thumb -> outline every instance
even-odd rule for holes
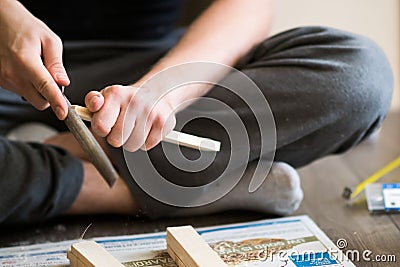
[[[104,97],[100,92],[94,91],[92,91],[88,93],[85,98],[85,104],[87,108],[88,108],[90,112],[98,112],[104,104],[105,100],[104,101]]]
[[[42,47],[43,51],[43,62],[46,68],[49,72],[57,84],[63,86],[68,86],[70,83],[70,81],[67,74],[62,62],[62,43],[60,40],[49,39],[45,42],[44,42]]]

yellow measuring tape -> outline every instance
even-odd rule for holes
[[[400,166],[400,157],[398,157],[373,174],[362,182],[356,186],[355,190],[353,192],[350,188],[346,187],[343,193],[343,197],[349,200],[352,200],[359,196],[359,194],[363,192],[367,184],[373,183],[380,179],[382,177],[396,168]]]

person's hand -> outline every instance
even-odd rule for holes
[[[173,107],[166,97],[159,97],[163,94],[157,90],[150,90],[146,88],[139,88],[132,86],[113,85],[105,88],[101,92],[93,91],[89,92],[85,98],[85,103],[88,109],[94,113],[91,122],[93,131],[98,135],[102,137],[107,137],[107,142],[114,147],[119,147],[123,145],[129,151],[135,151],[139,149],[148,150],[152,148],[158,144],[166,134],[173,130],[176,122],[175,115]]]
[[[67,104],[58,86],[67,86],[70,82],[62,63],[62,43],[59,37],[54,33],[42,22],[36,18],[23,7],[18,1],[12,0],[0,0],[0,86],[5,89],[12,91],[22,96],[36,108],[40,110],[45,110],[50,104],[59,119],[65,119],[67,112]]]

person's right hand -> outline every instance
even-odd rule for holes
[[[65,119],[68,111],[66,102],[58,86],[67,86],[70,82],[62,63],[62,43],[59,37],[46,26],[43,22],[36,18],[28,11],[17,0],[0,0],[0,87],[16,93],[22,96],[36,108],[40,110],[45,110],[50,104],[59,119]]]

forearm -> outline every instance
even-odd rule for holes
[[[41,21],[32,15],[19,1],[13,0],[0,0],[0,87],[6,89],[22,96],[36,108],[40,110],[46,109],[50,105],[60,120],[64,120],[67,114],[67,104],[58,86],[68,86],[70,82],[63,65],[62,60],[62,50],[63,48],[61,40],[56,34]]]
[[[186,33],[174,48],[152,68],[153,69],[135,84],[140,85],[150,77],[156,73],[172,66],[189,62],[198,61],[205,61],[219,63],[230,66],[232,66],[254,46],[263,40],[268,37],[270,27],[272,18],[272,0],[217,0],[191,25]],[[172,95],[173,102],[178,103],[203,95],[210,89],[210,86],[190,86],[190,88],[182,88],[182,90],[176,90]]]
[[[207,93],[214,83],[218,82],[227,73],[226,68],[218,68],[214,66],[198,64],[182,65],[189,62],[212,62],[232,66],[253,47],[268,36],[271,20],[271,0],[216,0],[191,26],[175,47],[163,58],[141,79],[131,86],[109,86],[100,92],[90,92],[85,99],[85,104],[93,114],[92,128],[98,136],[107,137],[107,142],[116,147],[123,145],[126,150],[135,151],[140,148],[150,149],[158,144],[166,134],[174,128],[176,123],[175,113],[189,105],[191,101]],[[170,70],[174,65],[181,65],[180,67]],[[167,73],[157,74],[169,68]],[[201,82],[193,84],[194,80]]]

